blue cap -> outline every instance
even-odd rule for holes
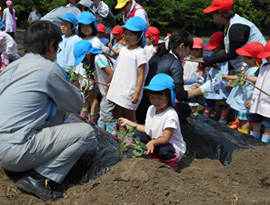
[[[59,18],[59,19],[67,21],[73,24],[73,25],[75,29],[76,33],[78,33],[76,25],[78,20],[76,16],[74,14],[70,13],[66,13],[65,15],[57,17]]]
[[[171,91],[171,101],[173,106],[175,106],[175,98],[176,96],[174,90],[175,86],[174,81],[172,77],[164,73],[160,73],[156,75],[155,75],[150,82],[150,84],[149,85],[144,87],[144,89],[146,89],[154,91],[162,91],[166,89],[170,89]]]
[[[139,31],[146,32],[147,28],[146,22],[140,17],[136,16],[131,18],[126,22],[126,24],[122,26],[122,27],[127,29],[131,31]]]
[[[77,24],[82,23],[80,24],[88,25],[92,23],[93,21],[94,23],[97,31],[98,31],[95,19],[95,16],[91,13],[87,11],[82,12],[78,17],[78,21]]]
[[[87,53],[96,54],[101,54],[102,52],[102,51],[92,46],[92,44],[87,40],[82,40],[78,42],[77,42],[74,47],[73,52],[75,59],[75,65],[73,66],[76,66],[81,63],[84,59]]]
[[[0,20],[0,28],[1,30],[4,26],[3,22]]]
[[[145,33],[147,29],[147,26],[145,20],[140,17],[136,16],[131,18],[126,22],[126,24],[122,26],[122,27],[131,31],[137,32],[138,31],[142,31],[143,35],[143,43],[145,46]]]

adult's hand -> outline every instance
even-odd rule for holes
[[[202,93],[211,93],[215,92],[215,82],[213,81],[208,80],[206,83],[201,86],[200,87],[202,91]]]
[[[200,76],[195,76],[189,79],[184,80],[184,84],[187,85],[189,85],[195,83],[203,83],[204,82],[204,78]]]

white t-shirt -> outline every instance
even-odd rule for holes
[[[144,47],[145,51],[146,51],[146,55],[148,60],[149,61],[156,52],[156,47],[153,45],[148,45]]]
[[[171,143],[175,149],[175,152],[180,160],[186,151],[186,144],[181,133],[180,123],[179,120],[178,115],[174,108],[170,107],[162,113],[156,114],[156,109],[152,104],[148,109],[145,122],[145,130],[146,134],[150,136],[152,139],[156,139],[163,136],[163,133],[166,128],[173,128],[173,132],[171,137],[169,141],[170,145]]]
[[[148,63],[144,49],[140,47],[129,51],[127,47],[122,47],[119,54],[117,66],[114,73],[107,95],[107,99],[124,108],[131,110],[136,110],[142,98],[143,91],[141,90],[138,101],[135,105],[131,101],[132,96],[135,92],[137,83],[138,71],[138,67],[143,64],[147,64],[145,66],[144,80],[145,82],[146,77],[148,73]]]
[[[68,68],[70,69],[74,67],[75,62],[75,58],[73,52],[74,47],[77,42],[81,40],[81,39],[79,36],[75,35],[69,36],[71,37],[67,37],[64,35],[62,35],[62,40],[59,44],[59,48],[62,50],[57,54],[57,62],[61,67]]]
[[[92,46],[100,50],[102,50],[102,48],[103,44],[101,42],[98,37],[94,36],[96,37],[94,37],[90,39],[84,39],[87,40],[92,44]]]

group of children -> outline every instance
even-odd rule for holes
[[[176,162],[180,160],[187,148],[181,133],[180,124],[177,113],[173,107],[175,103],[174,81],[168,74],[158,74],[151,80],[149,86],[143,87],[148,73],[148,62],[155,53],[159,42],[159,30],[154,27],[147,28],[145,21],[139,17],[130,18],[124,26],[116,25],[111,32],[113,38],[106,39],[103,24],[96,25],[94,14],[86,11],[81,13],[78,17],[70,13],[60,16],[61,22],[62,40],[59,45],[56,61],[61,67],[72,70],[79,75],[79,82],[73,83],[85,93],[85,103],[80,113],[81,116],[91,121],[112,134],[117,136],[117,126],[120,132],[125,131],[126,125],[137,126],[137,134],[149,150],[145,153],[168,164],[176,170]],[[264,127],[264,132],[262,136],[262,142],[270,142],[270,97],[252,86],[252,81],[258,87],[269,94],[270,88],[267,78],[270,74],[270,41],[264,46],[257,42],[250,43],[235,51],[243,57],[247,65],[246,70],[242,70],[237,73],[230,67],[228,62],[218,64],[206,70],[200,68],[198,61],[203,57],[204,49],[212,50],[214,56],[224,54],[223,32],[216,32],[210,38],[209,44],[203,48],[203,41],[198,38],[193,38],[193,46],[190,50],[187,60],[183,60],[184,76],[184,83],[188,86],[184,89],[193,89],[198,85],[193,82],[203,83],[205,79],[215,82],[216,92],[208,94],[205,98],[204,115],[209,116],[217,100],[221,110],[220,123],[227,123],[227,117],[229,106],[238,112],[237,117],[241,123],[238,130],[245,133],[249,133],[249,120],[254,121],[253,128],[250,134],[260,139],[261,123]],[[151,105],[148,109],[144,126],[136,123],[136,110],[142,98],[142,88],[149,90]],[[259,68],[262,58],[266,58],[267,62]],[[196,105],[198,99],[193,99],[189,102]],[[249,82],[241,84],[240,80]],[[237,84],[232,88],[228,85]],[[118,121],[114,119],[120,117]],[[236,79],[240,82],[235,83]]]
[[[270,113],[268,112],[270,103],[270,88],[266,80],[269,73],[267,70],[270,60],[270,41],[265,46],[261,43],[257,42],[250,42],[235,51],[238,55],[243,57],[246,67],[242,70],[238,70],[232,67],[228,62],[220,63],[210,68],[203,70],[200,67],[198,62],[184,62],[184,78],[189,79],[194,76],[201,76],[209,80],[215,81],[215,88],[216,92],[207,94],[205,97],[205,106],[203,111],[204,115],[208,117],[214,108],[217,101],[220,109],[220,118],[219,122],[227,124],[227,117],[229,108],[236,110],[236,122],[230,127],[246,134],[250,134],[266,143],[270,142]],[[203,49],[211,50],[214,55],[221,55],[225,53],[223,41],[224,37],[222,32],[216,32],[210,37],[209,44],[203,48],[203,41],[195,37],[193,40],[193,47],[190,51],[190,59],[194,58],[198,60],[203,57]],[[265,58],[266,62],[262,65],[262,59]],[[191,105],[194,105],[194,101],[191,100]],[[264,131],[261,127],[261,123],[264,127]],[[263,131],[262,137],[261,135],[261,131]],[[195,103],[197,102],[195,98]]]

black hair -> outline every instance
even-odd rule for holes
[[[42,55],[46,53],[51,43],[53,43],[53,47],[56,51],[58,49],[58,45],[61,40],[62,42],[62,39],[60,31],[57,26],[52,23],[49,21],[45,21],[41,20],[43,21],[36,21],[29,25],[26,30],[24,36],[24,42],[23,44],[25,53],[29,53],[40,54]]]
[[[157,55],[160,57],[164,55],[165,54],[169,53],[170,49],[171,50],[176,54],[176,50],[178,46],[182,43],[183,43],[185,47],[189,47],[192,48],[193,46],[193,38],[191,34],[188,31],[184,30],[175,30],[171,35],[169,39],[170,39],[169,42],[168,49],[166,49],[165,44],[166,43],[162,43],[158,44],[157,51],[156,55]]]
[[[171,97],[171,90],[170,89],[166,89],[161,91],[156,91],[148,90],[149,92],[149,94],[158,95],[164,96],[163,95],[167,96],[169,100],[168,104],[171,106],[172,106]]]
[[[95,24],[95,22],[92,22],[90,25],[93,31],[92,32],[92,36],[96,36],[98,32],[97,31]],[[81,23],[77,24],[79,25],[78,28],[78,36],[82,38],[86,37],[81,31]]]
[[[94,71],[95,69],[95,56],[100,54],[92,54],[91,52],[90,63],[88,66],[89,66],[86,72],[86,73],[90,73]],[[113,63],[110,56],[106,53],[102,52],[102,55],[104,55],[109,63],[109,66],[113,66]],[[94,79],[93,76],[90,76],[90,77]],[[83,61],[87,58],[85,57]]]
[[[143,42],[143,35],[142,37],[143,33],[142,31],[132,31],[128,29],[124,28],[124,31],[127,30],[136,35],[137,35],[137,36],[139,40],[137,43],[137,45],[141,46],[143,48],[144,47]]]

